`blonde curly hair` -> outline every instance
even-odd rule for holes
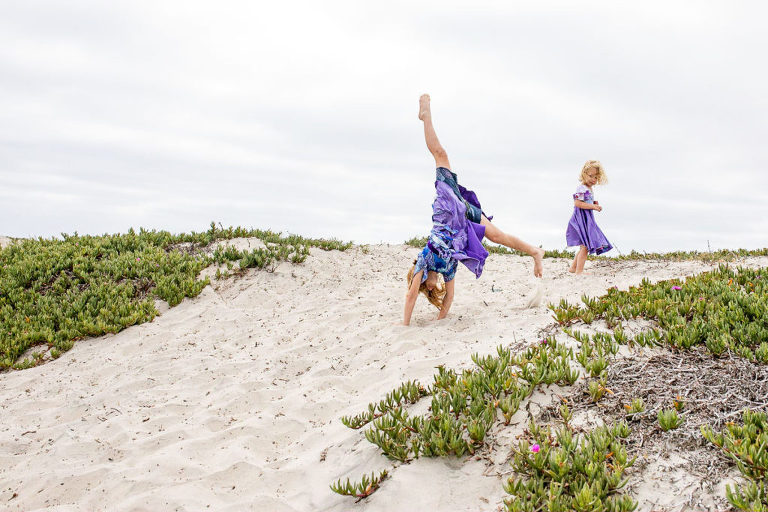
[[[419,292],[424,294],[430,303],[439,309],[442,309],[444,298],[446,294],[446,289],[441,275],[438,276],[438,285],[432,290],[426,287],[426,282],[422,282],[419,288]],[[410,288],[414,275],[416,263],[415,259],[414,262],[407,274],[407,288]]]
[[[597,183],[595,184],[602,185],[608,182],[604,167],[599,160],[587,160],[583,166],[580,174],[579,178],[582,184],[586,184],[585,182],[587,177],[586,173],[591,169],[597,169]]]

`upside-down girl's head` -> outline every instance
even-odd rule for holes
[[[600,161],[596,160],[587,160],[582,168],[579,179],[580,179],[581,183],[589,187],[596,185],[601,185],[607,183],[607,177],[604,169]]]
[[[428,271],[427,277],[426,281],[422,282],[419,288],[419,292],[424,294],[427,298],[429,302],[439,309],[441,309],[443,304],[443,300],[446,294],[446,290],[444,284],[441,284],[440,273],[433,271]],[[416,260],[414,260],[414,263],[407,273],[407,287],[410,288],[414,275]]]

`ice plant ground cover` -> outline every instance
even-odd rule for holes
[[[658,327],[642,333],[626,342],[642,344],[659,344],[685,350],[696,345],[704,345],[715,356],[724,355],[727,351],[756,362],[768,364],[768,269],[732,268],[721,264],[717,270],[688,278],[684,283],[679,279],[652,284],[646,280],[624,292],[611,288],[606,296],[595,299],[583,297],[581,306],[562,301],[558,306],[551,305],[555,320],[564,327],[578,321],[589,324],[597,320],[604,320],[614,331],[614,337],[621,343],[626,337],[621,326],[622,322],[640,318],[651,321]]]
[[[208,279],[199,279],[198,275],[203,268],[215,263],[228,265],[229,269],[239,260],[238,268],[268,268],[280,261],[302,262],[311,248],[346,250],[351,243],[283,235],[268,230],[217,227],[213,222],[209,230],[201,233],[174,234],[164,231],[131,230],[125,234],[96,236],[62,235],[61,239],[35,239],[19,240],[0,251],[0,369],[29,367],[41,363],[43,352],[38,352],[30,359],[18,360],[31,346],[46,345],[53,358],[70,349],[77,340],[86,337],[118,332],[129,326],[152,320],[157,313],[154,303],[156,297],[174,306],[186,297],[194,297],[209,283]],[[241,237],[256,237],[265,245],[250,251],[241,251],[230,247],[205,253],[204,249],[216,242]]]
[[[650,253],[640,252],[634,250],[627,254],[593,256],[589,255],[588,259],[596,262],[610,260],[628,261],[637,260],[684,261],[697,260],[711,262],[730,262],[748,257],[768,255],[768,248],[750,250],[744,249],[730,250],[726,249],[713,251],[675,251],[663,253],[654,252]],[[492,243],[482,243],[490,253],[503,254],[512,254],[520,256],[527,256],[525,253]],[[546,249],[544,258],[574,258],[574,252],[559,249]],[[416,248],[424,248],[427,242],[427,237],[414,237],[405,241],[406,245]]]
[[[564,301],[551,307],[556,322],[549,336],[515,355],[509,348],[498,347],[498,357],[473,355],[476,368],[459,372],[440,367],[426,393],[409,393],[413,400],[387,401],[388,407],[369,406],[370,429],[364,435],[398,465],[423,456],[461,457],[491,449],[496,443],[491,441],[535,390],[555,382],[570,389],[569,405],[576,411],[597,411],[605,426],[578,434],[569,429],[569,408],[558,408],[564,425],[553,435],[551,425],[530,424],[521,443],[512,448],[514,475],[504,486],[512,498],[504,501],[508,510],[632,510],[638,505],[629,492],[620,492],[626,482],[622,475],[634,462],[641,447],[690,451],[703,479],[718,483],[735,463],[747,483],[729,486],[726,497],[732,506],[745,510],[768,510],[766,473],[768,468],[764,413],[768,408],[768,270],[719,266],[716,270],[687,278],[652,283],[646,280],[624,292],[614,288],[600,298],[582,297],[583,306]],[[412,417],[407,409],[423,395],[433,400],[428,413]],[[654,348],[633,359],[617,357],[621,347]],[[560,332],[578,341],[577,353],[555,338]],[[559,421],[554,406],[543,411],[538,421]],[[603,452],[588,447],[597,438],[611,447]],[[705,438],[727,455],[719,457],[711,448],[703,454]],[[580,481],[578,475],[585,475],[583,483],[565,488],[564,481]],[[603,330],[590,335],[577,330],[598,327]],[[744,427],[734,424],[737,415],[743,415]],[[358,420],[353,427],[358,429],[369,422]],[[715,429],[727,428],[727,433],[715,434]],[[589,456],[577,459],[585,449]]]
[[[742,425],[738,425],[734,422],[728,422],[724,431],[718,433],[708,426],[701,426],[702,435],[726,454],[731,457],[747,480],[745,485],[728,485],[726,489],[728,500],[739,509],[763,512],[768,509],[768,417],[765,413],[745,410],[742,416]]]
[[[538,510],[565,511],[591,511],[595,510],[632,511],[637,507],[637,502],[630,496],[619,491],[628,483],[624,476],[625,470],[634,464],[634,459],[629,459],[623,440],[631,432],[625,421],[599,427],[580,436],[569,423],[570,413],[565,405],[560,410],[563,423],[556,431],[548,426],[538,426],[532,420],[525,439],[512,449],[514,457],[511,463],[516,473],[504,483],[504,489],[512,497],[504,501],[508,512],[520,512]]]
[[[742,510],[768,510],[768,438],[765,433],[765,413],[768,409],[768,276],[767,269],[732,268],[721,264],[717,270],[681,280],[666,281],[653,284],[647,281],[626,291],[611,289],[608,294],[597,299],[582,297],[583,307],[562,301],[558,306],[551,305],[555,320],[562,326],[578,323],[589,324],[602,320],[613,332],[586,336],[573,329],[566,329],[583,347],[601,344],[611,346],[620,344],[657,345],[670,349],[671,354],[611,364],[602,377],[604,385],[613,390],[612,403],[602,408],[606,417],[622,415],[620,404],[631,421],[636,422],[633,429],[641,432],[641,446],[646,435],[653,437],[668,431],[685,430],[667,441],[677,444],[681,450],[700,445],[702,436],[720,448],[734,460],[747,483],[727,488],[727,498],[731,505]],[[700,461],[699,467],[706,469],[704,477],[712,481],[723,476],[722,461],[711,461]],[[631,336],[625,331],[624,325],[639,318],[652,326]],[[738,426],[731,420],[742,414],[744,426]],[[714,428],[728,428],[721,434],[714,434]],[[652,405],[646,413],[644,398]]]

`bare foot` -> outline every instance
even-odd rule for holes
[[[427,94],[423,94],[419,100],[419,110],[418,119],[423,121],[425,117],[431,114],[430,107],[430,96]]]
[[[572,267],[568,269],[569,274],[570,273],[574,273],[576,272],[575,268]]]
[[[543,274],[543,259],[545,252],[542,248],[538,248],[533,256],[534,260],[534,276],[540,278]]]

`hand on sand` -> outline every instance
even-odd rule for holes
[[[423,121],[425,117],[431,115],[430,104],[430,96],[427,94],[423,94],[419,100],[419,110],[418,119]]]

